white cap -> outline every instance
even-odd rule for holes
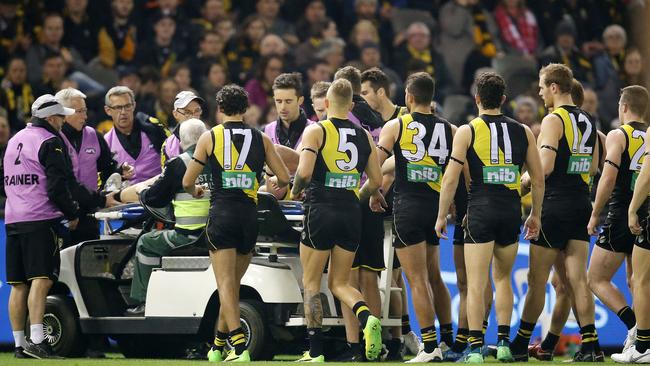
[[[174,110],[180,109],[181,108],[185,108],[191,101],[196,100],[197,100],[202,103],[204,102],[203,98],[200,97],[191,91],[180,91],[176,96],[174,102]]]
[[[31,112],[32,110],[32,116],[39,118],[45,118],[56,115],[60,115],[64,116],[71,115],[75,113],[74,109],[64,107],[53,95],[49,94],[45,94],[36,99],[32,105]]]

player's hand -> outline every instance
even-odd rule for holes
[[[77,218],[73,219],[75,220],[70,220],[68,223],[68,227],[70,231],[73,231],[77,229],[79,223],[79,219]]]
[[[524,225],[525,229],[525,234],[524,238],[527,240],[534,239],[538,239],[541,229],[541,222],[540,218],[531,214],[527,219]]]
[[[467,214],[463,217],[462,222],[462,223],[461,227],[463,228],[467,228],[468,221],[468,217]]]
[[[111,192],[105,196],[106,200],[105,207],[113,207],[122,204],[122,202],[118,201],[115,198],[115,194],[118,192],[117,191]]]
[[[636,212],[628,212],[628,225],[630,230],[632,234],[637,235],[641,235],[641,234],[643,230],[639,223],[639,221],[638,216]]]
[[[122,164],[122,174],[121,174],[123,179],[128,180],[132,178],[135,174],[135,167],[130,165],[127,161]]]
[[[304,191],[296,192],[295,193],[292,189],[291,194],[291,200],[296,201],[302,201],[304,198]]]
[[[530,191],[531,187],[531,180],[528,171],[521,176],[520,183],[521,195],[523,196],[527,194]]]
[[[195,187],[194,191],[192,195],[195,198],[202,198],[204,194],[205,188],[204,186],[200,185],[195,185]]]
[[[446,217],[442,218],[438,218],[436,222],[435,229],[437,236],[442,239],[448,239],[446,227],[447,223]]]
[[[588,234],[594,236],[599,234],[598,229],[600,218],[597,216],[592,215],[590,218],[587,229],[588,230]]]
[[[370,197],[369,201],[369,205],[370,209],[374,212],[385,212],[388,205],[383,195],[378,191],[377,191]]]

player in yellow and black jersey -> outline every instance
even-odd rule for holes
[[[381,173],[370,134],[347,118],[352,106],[352,87],[349,81],[340,78],[331,84],[325,101],[327,108],[327,120],[308,126],[303,135],[301,155],[292,190],[292,198],[297,199],[306,188],[306,210],[301,241],[300,256],[303,269],[304,305],[311,350],[304,354],[300,362],[323,362],[322,311],[320,296],[321,279],[326,262],[330,259],[328,275],[329,288],[338,299],[353,310],[363,328],[366,359],[373,360],[377,358],[381,349],[381,328],[379,319],[371,314],[360,292],[349,284],[351,267],[361,234],[361,214],[360,201],[367,200],[370,195],[376,194],[381,183]],[[367,185],[360,189],[361,175],[365,172],[368,178]]]
[[[517,242],[521,224],[520,203],[520,175],[525,164],[531,177],[533,202],[530,215],[525,223],[527,239],[539,235],[541,210],[544,188],[543,174],[533,134],[528,127],[502,115],[500,108],[505,100],[505,82],[498,74],[486,73],[478,77],[476,101],[480,115],[468,125],[460,127],[455,135],[449,163],[443,179],[437,220],[435,227],[438,236],[446,238],[446,215],[454,198],[463,167],[469,170],[471,180],[468,201],[466,233],[464,251],[468,283],[467,310],[470,352],[464,362],[472,363],[483,362],[481,351],[483,340],[482,326],[486,309],[484,293],[489,282],[490,264],[494,260],[492,273],[496,290],[498,333],[497,358],[505,363],[513,359],[509,347],[509,334],[513,303],[513,294],[511,284],[511,271],[517,252]]]
[[[196,185],[196,179],[207,163],[212,167],[213,188],[209,195],[211,201],[208,222],[206,228],[206,238],[209,245],[211,262],[219,288],[220,314],[214,345],[208,356],[213,361],[221,361],[221,355],[227,338],[234,349],[224,361],[251,361],[246,346],[245,335],[240,325],[239,296],[239,284],[250,262],[257,237],[257,191],[265,162],[277,177],[278,186],[285,187],[289,182],[289,173],[269,138],[260,132],[243,123],[243,115],[249,106],[248,95],[244,89],[232,84],[221,89],[216,96],[220,119],[223,123],[206,132],[200,137],[193,157],[183,179],[183,188],[195,197],[203,196],[204,188]]]
[[[644,120],[649,101],[648,91],[642,86],[629,86],[622,89],[619,104],[619,116],[622,126],[608,134],[606,142],[607,154],[603,171],[599,183],[588,228],[589,235],[598,235],[598,225],[602,210],[609,199],[609,211],[603,229],[598,238],[592,252],[588,271],[589,285],[594,294],[611,310],[615,313],[626,326],[629,333],[625,346],[633,344],[636,319],[634,310],[629,306],[623,294],[611,282],[613,276],[626,259],[630,261],[636,238],[628,228],[627,210],[632,199],[635,182],[644,161],[646,145],[645,141],[647,125]],[[636,213],[641,220],[646,220],[648,207],[645,203]],[[632,282],[632,267],[628,264],[627,269],[628,284]],[[643,241],[644,237],[640,235],[639,240]]]
[[[577,313],[581,323],[582,344],[581,351],[575,355],[574,360],[582,362],[595,362],[599,358],[600,348],[594,322],[594,302],[587,283],[586,268],[589,238],[587,227],[591,213],[590,190],[591,177],[597,172],[600,158],[596,127],[590,117],[574,104],[571,95],[573,76],[570,69],[560,64],[550,64],[540,70],[539,93],[547,107],[552,105],[555,109],[542,122],[538,143],[543,169],[546,176],[546,187],[542,215],[542,231],[538,239],[531,240],[529,272],[529,287],[518,333],[511,346],[515,360],[522,361],[528,358],[527,348],[532,332],[544,305],[546,283],[552,266],[561,251],[563,251],[567,276],[575,297]],[[525,178],[522,185],[528,185]]]
[[[384,162],[391,154],[395,153],[395,182],[393,206],[395,241],[394,245],[403,270],[409,280],[418,320],[422,327],[424,349],[416,355],[413,362],[442,361],[443,356],[437,342],[433,301],[429,288],[430,268],[439,274],[439,256],[438,239],[431,230],[437,215],[435,208],[437,204],[443,174],[449,160],[450,149],[455,128],[445,120],[437,117],[431,113],[430,104],[434,94],[434,80],[428,73],[417,73],[410,76],[406,83],[406,103],[411,112],[388,122],[382,130],[377,147],[380,163]],[[371,205],[375,211],[381,210],[379,203],[372,199]],[[429,262],[436,262],[435,266],[429,266]]]

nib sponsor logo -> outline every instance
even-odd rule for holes
[[[592,156],[571,156],[568,161],[567,174],[584,174],[589,173],[591,166],[592,160]]]
[[[519,176],[519,172],[517,166],[484,166],[483,169],[483,177],[484,183],[491,184],[512,184],[517,182]]]
[[[442,171],[440,167],[434,166],[419,165],[413,164],[407,164],[407,176],[409,182],[415,182],[430,183],[428,182],[438,183],[441,181]]]
[[[358,188],[360,184],[360,175],[357,173],[337,173],[327,172],[325,179],[325,186],[333,188],[352,189]]]
[[[222,172],[222,187],[228,189],[252,189],[256,180],[255,173],[251,172]]]

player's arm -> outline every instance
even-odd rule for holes
[[[543,169],[539,151],[535,145],[535,138],[531,130],[526,126],[524,126],[528,142],[528,146],[526,154],[526,166],[527,166],[530,183],[530,187],[532,194],[532,206],[530,215],[541,219],[541,213],[545,187],[545,175]]]
[[[471,131],[469,125],[464,125],[459,128],[454,138],[450,160],[443,176],[440,197],[438,215],[435,229],[439,238],[446,238],[446,217],[454,198],[458,184],[460,175],[466,162],[467,151],[469,147],[471,139]]]
[[[595,200],[593,205],[591,217],[588,226],[588,231],[590,235],[597,235],[596,231],[602,210],[612,194],[620,167],[621,160],[621,156],[625,148],[625,137],[623,131],[617,129],[611,131],[608,135],[606,141],[606,146],[607,154],[599,183],[597,188]]]
[[[193,196],[198,197],[202,196],[202,189],[197,189],[195,182],[199,175],[202,171],[207,162],[208,156],[211,155],[212,145],[212,132],[209,130],[204,132],[199,139],[192,159],[188,165],[182,181],[184,190]]]
[[[299,161],[292,189],[292,199],[297,199],[302,191],[305,189],[311,180],[317,156],[323,137],[323,131],[319,124],[314,124],[307,127],[304,132],[302,141]]]
[[[376,193],[380,187],[382,183],[382,177],[381,168],[378,160],[378,156],[377,149],[370,148],[370,153],[366,167],[365,172],[368,178],[366,182],[359,192],[359,197],[360,201],[364,201],[368,199],[372,195]],[[373,141],[371,136],[367,131],[366,134],[370,145],[372,148]]]
[[[600,137],[596,133],[596,141],[594,145],[592,157],[592,164],[591,164],[589,173],[592,177],[596,175],[600,169],[600,162],[601,158],[600,147],[601,144],[599,142]]]
[[[633,195],[628,211],[628,224],[630,229],[633,234],[638,235],[641,233],[642,229],[639,223],[637,212],[646,199],[647,199],[650,192],[650,158],[647,157],[650,155],[650,144],[647,144],[643,165],[635,183]]]
[[[563,133],[563,127],[562,120],[557,116],[553,114],[549,114],[542,120],[539,137],[538,136],[537,145],[539,149],[539,154],[541,161],[544,177],[546,177],[553,172],[559,141]]]
[[[399,134],[399,119],[393,119],[385,124],[381,131],[377,145],[377,155],[380,167],[382,166],[385,160],[391,156],[393,152],[393,147],[396,141]]]
[[[599,130],[597,131],[600,144],[600,148],[601,146],[603,151],[600,152],[600,157],[605,156],[606,158],[607,154],[606,139],[606,135],[602,132]],[[601,172],[603,171],[605,162],[605,159],[599,159],[599,168]]]
[[[299,162],[300,154],[295,150],[290,148],[283,145],[274,145],[275,150],[284,163],[290,173],[295,173]],[[267,138],[269,136],[263,135]]]
[[[262,134],[265,152],[266,159],[266,163],[276,177],[279,188],[282,188],[288,185],[290,179],[289,172],[283,160],[278,153],[276,149],[270,138],[266,135]]]

